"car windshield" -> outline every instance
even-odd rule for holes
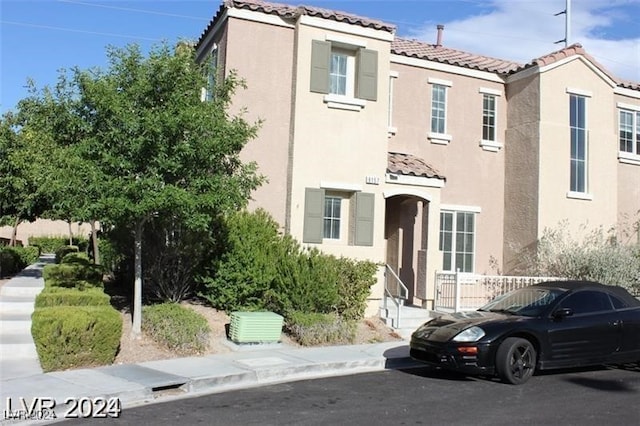
[[[503,295],[497,297],[478,310],[485,311],[505,313],[516,315],[529,316],[538,316],[559,296],[565,292],[559,289],[537,288],[528,287],[512,291]]]

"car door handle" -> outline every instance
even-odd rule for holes
[[[623,321],[617,320],[610,323],[610,325],[614,327],[617,327],[621,325]]]

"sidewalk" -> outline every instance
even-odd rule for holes
[[[114,365],[90,369],[81,369],[47,373],[42,373],[39,366],[35,369],[20,368],[19,362],[5,362],[5,351],[2,352],[0,386],[0,398],[3,415],[0,419],[0,424],[45,424],[44,420],[53,420],[51,410],[39,410],[41,403],[44,407],[52,406],[51,401],[55,400],[55,415],[59,421],[80,398],[98,399],[103,404],[119,400],[123,409],[145,404],[181,398],[298,380],[412,367],[420,365],[409,358],[408,342],[400,341],[374,344],[304,348],[292,348],[281,344],[248,346],[233,345],[236,351],[225,354],[154,361],[125,365]],[[33,415],[46,418],[29,420],[24,418],[24,411],[34,406]],[[7,420],[17,415],[22,415],[20,420]],[[5,335],[3,331],[2,337],[4,346]],[[34,268],[43,268],[42,263]]]

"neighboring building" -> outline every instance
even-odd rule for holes
[[[438,28],[436,45],[396,37],[393,25],[349,14],[311,7],[238,0],[224,2],[196,45],[198,61],[214,61],[217,80],[235,69],[249,86],[235,95],[235,106],[248,109],[247,118],[265,120],[257,139],[247,145],[242,158],[256,161],[269,182],[254,193],[252,206],[266,208],[289,234],[325,252],[389,264],[409,287],[412,302],[430,307],[434,299],[434,272],[444,270],[483,273],[512,271],[518,249],[533,246],[546,228],[558,227],[564,219],[571,228],[624,226],[640,217],[640,84],[619,81],[576,44],[523,65],[442,47],[442,27]],[[372,299],[382,297],[381,283],[373,289]]]

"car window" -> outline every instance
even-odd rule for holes
[[[575,314],[581,314],[598,312],[609,311],[613,309],[612,304],[607,294],[597,291],[580,291],[569,296],[561,302],[561,308],[571,308]]]
[[[627,303],[615,296],[611,295],[608,296],[610,297],[612,302],[615,309],[623,309],[629,307]]]

